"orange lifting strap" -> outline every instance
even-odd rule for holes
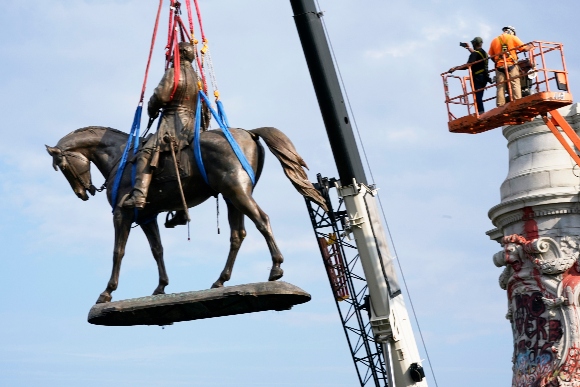
[[[532,120],[539,115],[544,115],[558,108],[572,104],[573,99],[568,87],[568,76],[565,63],[562,43],[534,41],[523,46],[533,47],[526,53],[530,57],[517,62],[520,70],[519,78],[522,90],[522,98],[514,100],[509,82],[516,78],[511,78],[507,69],[503,69],[505,74],[505,88],[507,92],[506,101],[511,101],[500,107],[496,107],[483,113],[479,113],[475,101],[475,93],[484,89],[484,97],[489,97],[483,102],[490,101],[495,105],[497,83],[492,83],[481,89],[475,90],[471,68],[474,64],[484,61],[472,62],[466,66],[468,71],[467,76],[458,76],[447,73],[442,74],[449,121],[448,125],[451,132],[476,134],[502,126],[521,124]],[[489,58],[497,60],[502,60],[505,64],[507,55],[516,56],[518,48],[513,48],[514,53],[507,51]],[[490,69],[489,74],[493,79],[497,69]]]

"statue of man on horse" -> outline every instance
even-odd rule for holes
[[[205,166],[203,173],[196,162],[193,149],[187,146],[193,139],[200,84],[191,63],[195,55],[190,43],[179,43],[180,65],[168,69],[149,102],[148,115],[155,118],[161,108],[162,114],[159,128],[156,134],[144,142],[141,149],[136,155],[136,176],[134,184],[132,168],[126,168],[117,173],[130,137],[127,133],[111,128],[91,126],[75,130],[59,140],[56,146],[45,147],[52,158],[54,170],[61,170],[77,197],[86,201],[96,191],[91,180],[91,162],[104,175],[108,201],[113,208],[113,220],[115,231],[112,272],[106,288],[99,296],[97,303],[109,302],[118,286],[121,264],[133,222],[137,223],[145,233],[158,267],[159,279],[153,295],[163,294],[169,282],[164,263],[163,249],[156,216],[162,212],[178,211],[175,217],[166,223],[166,227],[183,224],[189,219],[185,208],[196,206],[221,193],[226,201],[230,231],[230,247],[225,266],[218,278],[211,286],[215,288],[223,287],[225,282],[230,280],[235,260],[246,234],[244,218],[248,217],[263,236],[270,252],[273,263],[267,280],[275,281],[283,277],[283,256],[276,243],[268,216],[251,197],[263,169],[265,154],[260,138],[279,161],[285,174],[298,192],[327,210],[325,200],[308,179],[305,170],[306,164],[288,137],[281,131],[270,126],[249,130],[229,128],[227,132],[245,159],[252,174],[243,166],[224,130],[206,130],[209,117],[205,105],[200,114],[202,132],[198,136],[199,156]],[[174,168],[165,168],[169,157],[173,157]],[[113,183],[119,175],[118,192],[114,192]],[[175,83],[176,67],[181,71]],[[137,215],[131,208],[141,209]],[[124,199],[117,202],[117,194]],[[181,154],[176,158],[175,148]],[[151,175],[156,167],[155,178]]]
[[[147,195],[153,171],[157,166],[160,152],[167,151],[172,147],[178,152],[190,143],[193,133],[196,107],[198,102],[197,94],[201,83],[192,66],[192,62],[195,58],[195,50],[193,45],[187,42],[180,42],[179,47],[179,81],[175,85],[175,64],[178,62],[174,60],[174,67],[168,68],[149,101],[147,111],[151,119],[157,118],[162,110],[161,121],[157,132],[145,142],[136,159],[136,176],[135,183],[130,195],[121,203],[121,207],[143,209],[146,203]],[[177,224],[184,224],[185,216],[179,211],[167,226],[172,227]],[[202,110],[202,130],[206,130],[209,122],[207,108]]]

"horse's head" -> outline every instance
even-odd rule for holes
[[[53,168],[56,170],[60,169],[68,181],[76,195],[84,201],[88,200],[89,198],[87,191],[92,195],[95,195],[96,188],[92,183],[90,169],[90,160],[80,152],[76,151],[63,150],[58,147],[54,147],[46,146],[47,151],[53,157]]]

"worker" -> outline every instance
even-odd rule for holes
[[[466,64],[452,68],[447,72],[451,73],[456,70],[466,69],[471,67],[471,73],[473,77],[473,85],[475,92],[477,111],[480,115],[485,111],[483,103],[483,99],[484,89],[487,83],[491,81],[489,77],[488,62],[488,55],[482,47],[483,41],[481,37],[475,37],[471,42],[473,46],[472,49],[468,43],[460,43],[461,46],[467,49],[470,53],[470,55]],[[472,65],[469,64],[476,62],[478,62]]]
[[[165,73],[160,83],[155,90],[149,101],[148,108],[148,115],[152,118],[156,118],[162,108],[163,113],[158,131],[144,145],[137,157],[136,177],[134,186],[130,196],[122,203],[122,207],[142,209],[145,205],[148,191],[152,176],[152,169],[156,167],[156,160],[160,151],[166,151],[176,142],[178,151],[185,146],[193,133],[194,125],[194,114],[196,110],[198,89],[198,78],[192,66],[192,62],[195,57],[194,45],[182,42],[179,46],[180,66],[180,77],[177,87],[174,92],[174,68],[170,67]]]
[[[506,101],[505,95],[506,91],[506,72],[507,72],[511,89],[511,100],[516,100],[521,98],[520,74],[520,70],[517,64],[517,51],[521,52],[528,51],[534,47],[531,45],[526,45],[517,37],[515,28],[511,26],[507,26],[502,29],[503,33],[492,40],[490,47],[488,51],[489,55],[495,63],[496,72],[497,94],[496,103],[498,107],[504,105]]]

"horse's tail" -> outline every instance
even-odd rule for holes
[[[263,127],[247,131],[263,139],[270,150],[280,162],[283,168],[285,174],[299,193],[315,202],[326,211],[328,210],[325,200],[309,181],[303,167],[309,169],[305,162],[297,152],[294,146],[288,137],[281,131],[272,127]]]

